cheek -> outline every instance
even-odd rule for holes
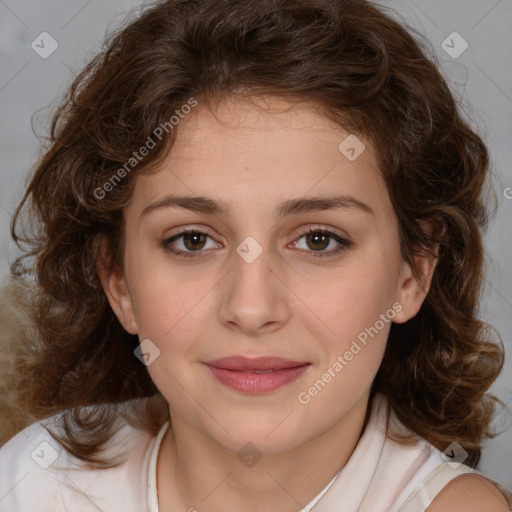
[[[137,324],[139,328],[139,336],[152,339],[159,345],[167,345],[182,331],[187,331],[187,326],[190,327],[191,323],[197,324],[200,319],[196,317],[201,313],[201,299],[205,293],[204,283],[193,280],[185,280],[177,278],[171,280],[166,278],[165,274],[155,273],[157,278],[152,277],[145,280],[138,285],[134,294],[134,308]]]
[[[207,289],[207,285],[203,280],[194,279],[194,275],[188,270],[180,271],[170,260],[164,250],[159,247],[153,247],[154,241],[149,242],[143,238],[139,240],[132,234],[132,251],[127,251],[125,264],[129,282],[132,302],[140,339],[149,338],[159,345],[164,344],[166,339],[188,321],[190,312],[196,308]]]
[[[372,266],[361,259],[360,264],[351,267],[351,272],[340,273],[331,280],[324,281],[316,290],[308,289],[312,302],[308,304],[313,311],[318,311],[326,334],[322,335],[316,334],[317,346],[322,352],[316,372],[304,386],[297,397],[298,403],[316,411],[315,417],[322,417],[318,426],[323,422],[325,429],[333,421],[357,403],[368,390],[380,367],[391,325],[396,312],[393,293],[394,285],[389,273],[385,272],[383,266],[376,265]],[[313,324],[309,327],[313,333]]]
[[[381,314],[385,314],[393,305],[396,289],[396,265],[387,266],[382,262],[389,261],[383,258],[359,255],[336,272],[315,281],[309,281],[307,287],[303,285],[298,295],[304,297],[304,303],[316,314],[327,334],[325,340],[331,340],[334,345],[338,345],[355,338],[359,333],[372,326],[379,320]]]
[[[159,279],[149,279],[139,285],[136,293],[137,297],[135,311],[140,340],[149,339],[155,345],[157,356],[147,369],[151,378],[166,400],[184,413],[190,408],[190,397],[186,391],[195,388],[192,383],[189,362],[197,361],[198,339],[197,333],[205,323],[205,303],[200,299],[205,295],[204,282],[176,277],[172,280],[160,275]]]

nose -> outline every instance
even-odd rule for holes
[[[286,324],[290,317],[290,292],[285,283],[284,271],[277,258],[272,257],[269,250],[264,250],[253,260],[254,256],[262,249],[254,253],[256,247],[248,245],[244,247],[249,250],[244,253],[242,246],[240,251],[232,254],[232,269],[223,281],[220,292],[219,318],[222,324],[229,328],[247,334],[254,335],[276,331]]]

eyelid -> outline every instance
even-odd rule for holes
[[[187,226],[187,227],[178,228],[178,231],[167,236],[165,236],[161,244],[165,248],[173,241],[180,238],[184,235],[191,233],[197,233],[203,235],[212,240],[215,244],[219,245],[219,242],[216,241],[216,236],[207,228],[202,226],[202,227]],[[177,250],[176,253],[185,253],[192,254],[195,252],[199,253],[204,252],[204,250],[196,251],[187,251]],[[173,250],[167,249],[171,252],[175,252]]]
[[[320,231],[327,232],[331,234],[335,235],[343,239],[348,242],[349,238],[347,235],[333,227],[322,224],[315,224],[313,223],[308,225],[308,227],[302,227],[298,228],[293,232],[293,236],[300,237],[304,236],[312,231],[315,232]]]
[[[354,244],[346,235],[338,233],[336,229],[323,225],[310,225],[309,229],[305,230],[302,228],[296,229],[296,237],[288,246],[292,245],[296,248],[299,241],[311,233],[321,233],[326,235],[338,244],[337,248],[326,251],[323,250],[319,251],[300,249],[299,252],[303,253],[303,257],[307,259],[323,259],[334,258],[339,256],[350,248]]]
[[[346,235],[338,233],[336,229],[331,227],[319,224],[312,224],[307,228],[297,228],[293,233],[294,239],[286,245],[289,247],[293,244],[295,248],[298,241],[311,233],[324,233],[339,244],[338,248],[327,251],[318,251],[299,249],[299,252],[305,253],[305,257],[310,258],[323,257],[327,258],[338,254],[353,244]],[[211,239],[217,244],[216,237],[211,233],[210,229],[204,226],[199,227],[191,226],[181,228],[176,232],[164,238],[160,245],[167,251],[178,257],[184,258],[200,258],[205,256],[211,249],[206,250],[202,249],[195,251],[187,251],[172,249],[169,246],[174,239],[178,239],[183,235],[190,233],[196,233],[204,235]]]
[[[219,236],[213,233],[211,229],[205,226],[199,225],[201,226],[189,225],[185,226],[187,227],[181,227],[177,228],[177,231],[173,232],[169,235],[164,236],[165,240],[170,240],[170,239],[179,237],[181,235],[186,234],[191,232],[198,233],[206,235],[215,240]]]

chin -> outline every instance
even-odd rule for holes
[[[304,422],[298,422],[293,413],[284,412],[263,415],[261,412],[252,414],[239,412],[231,419],[234,421],[224,421],[221,428],[216,423],[213,431],[208,429],[209,434],[217,443],[238,454],[242,451],[252,449],[263,455],[276,455],[287,451],[306,441],[308,437],[304,429]]]

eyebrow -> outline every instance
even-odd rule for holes
[[[375,215],[374,210],[365,203],[350,195],[335,195],[333,196],[310,196],[287,200],[279,204],[274,213],[275,218],[280,219],[288,215],[297,214],[332,209],[350,209],[359,211],[366,214]],[[185,196],[167,195],[144,208],[141,214],[141,217],[158,210],[175,207],[186,209],[199,213],[210,214],[210,215],[219,214],[227,216],[231,216],[231,209],[229,205],[223,201],[203,196]]]

